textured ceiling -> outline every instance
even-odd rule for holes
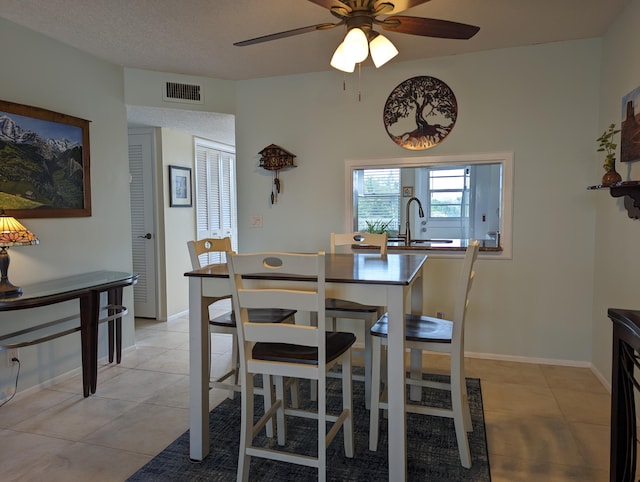
[[[345,31],[341,28],[314,32],[247,47],[234,47],[234,42],[295,28],[322,23],[333,23],[336,19],[326,9],[304,0],[0,0],[0,16],[119,65],[144,69],[235,80],[329,70],[329,60]],[[492,49],[602,36],[629,0],[431,0],[402,14],[449,20],[480,26],[480,32],[470,40],[443,40],[390,32],[384,34],[398,46],[400,53],[392,62]]]
[[[246,47],[233,46],[234,42],[291,29],[322,23],[333,23],[337,20],[326,9],[304,0],[0,0],[0,16],[103,59],[125,67],[234,80],[257,78],[330,70],[329,59],[345,32],[342,28],[314,32]],[[480,32],[470,40],[444,40],[390,32],[385,33],[401,53],[390,62],[397,62],[493,49],[603,36],[611,23],[631,0],[432,0],[401,14],[449,20],[480,26]]]

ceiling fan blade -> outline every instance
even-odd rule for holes
[[[393,4],[393,9],[384,14],[396,14],[409,9],[420,5],[426,3],[431,0],[379,0],[376,4],[376,8],[379,3],[389,3]]]
[[[251,39],[234,43],[233,46],[246,46],[265,42],[288,37],[306,33],[318,30],[326,30],[342,24],[341,22],[335,24],[327,23],[320,24],[304,27],[294,29],[281,32],[258,37]]]
[[[332,8],[337,7],[351,11],[351,7],[339,0],[309,0],[310,2],[320,6],[329,10],[332,10]]]
[[[393,16],[387,18],[381,23],[381,27],[385,30],[402,33],[431,37],[451,39],[469,39],[475,35],[480,29],[479,27],[445,20],[405,16]]]

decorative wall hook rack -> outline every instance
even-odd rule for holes
[[[294,162],[295,155],[274,144],[271,144],[259,152],[261,156],[259,166],[265,169],[273,172],[273,183],[271,197],[271,204],[276,203],[278,195],[281,191],[281,183],[279,177],[279,171],[283,169],[293,168],[297,167]]]

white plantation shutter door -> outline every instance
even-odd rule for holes
[[[235,184],[235,154],[221,149],[214,144],[198,139],[196,143],[196,218],[197,240],[209,237],[216,238],[231,236],[233,249],[237,251],[237,222]],[[200,260],[204,264],[216,263],[225,261],[218,255],[210,255],[208,259]]]
[[[130,183],[130,202],[132,245],[132,265],[133,271],[140,274],[138,281],[133,287],[135,316],[139,317],[156,318],[157,314],[156,252],[156,239],[146,239],[147,233],[155,234],[154,213],[153,161],[153,134],[150,132],[130,133],[128,137],[129,170],[131,178]]]

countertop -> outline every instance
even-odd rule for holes
[[[431,251],[435,250],[442,251],[465,251],[468,245],[468,239],[420,239],[412,240],[411,245],[406,246],[404,239],[393,238],[389,238],[388,245],[388,252],[401,251]],[[480,240],[480,251],[501,252],[502,248],[499,244],[496,239],[484,239]],[[360,246],[354,244],[353,249],[377,249],[376,247]]]

